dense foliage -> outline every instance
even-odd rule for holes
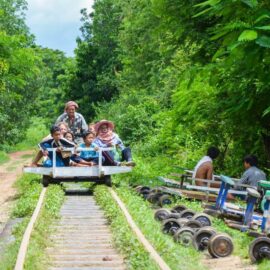
[[[245,154],[252,153],[258,155],[263,167],[270,167],[270,103],[268,70],[270,58],[270,1],[262,0],[185,0],[181,1],[163,0],[135,0],[131,1],[117,0],[95,0],[92,14],[87,14],[87,9],[82,10],[82,18],[81,37],[77,39],[75,58],[67,58],[62,52],[38,47],[24,22],[24,11],[26,7],[26,1],[12,0],[0,0],[0,103],[0,145],[16,143],[22,137],[32,115],[42,115],[47,126],[52,123],[63,109],[63,103],[72,99],[77,101],[86,120],[109,118],[117,123],[117,131],[127,144],[133,144],[140,156],[152,157],[173,156],[173,163],[191,167],[202,154],[209,145],[217,145],[223,153],[218,161],[218,170],[232,174],[238,174],[241,170],[242,159]]]
[[[13,145],[19,142],[24,136],[25,131],[31,122],[30,120],[33,115],[43,115],[43,117],[49,119],[47,122],[53,122],[59,112],[63,109],[62,88],[65,84],[62,81],[61,75],[65,74],[69,66],[72,65],[72,60],[64,56],[63,52],[53,50],[39,47],[35,43],[34,36],[30,34],[29,30],[25,23],[25,11],[27,7],[27,2],[23,0],[0,0],[0,127],[0,148],[5,149],[9,145]]]
[[[270,155],[270,135],[269,131],[270,109],[269,80],[270,26],[270,8],[269,1],[235,0],[231,1],[213,0],[206,1],[198,0],[173,1],[169,0],[145,0],[123,1],[100,0],[95,2],[93,13],[88,16],[83,12],[83,36],[78,42],[76,53],[76,71],[70,79],[70,85],[76,84],[78,89],[71,87],[73,95],[80,103],[89,117],[108,118],[117,123],[117,130],[128,143],[134,142],[140,150],[140,155],[154,156],[169,155],[182,158],[181,165],[191,166],[209,145],[218,145],[223,153],[219,161],[219,169],[231,173],[239,172],[243,156],[249,153],[257,154],[265,167],[269,167]],[[105,84],[104,78],[108,79]]]

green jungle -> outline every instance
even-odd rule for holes
[[[0,165],[9,159],[9,153],[20,150],[37,149],[37,144],[49,132],[49,128],[63,111],[65,102],[73,100],[79,104],[79,111],[88,123],[106,119],[114,122],[118,133],[126,145],[131,147],[137,165],[129,176],[118,176],[113,179],[114,187],[145,234],[159,251],[167,250],[164,256],[172,267],[177,268],[181,254],[187,256],[181,259],[185,269],[204,269],[200,264],[200,254],[190,249],[179,248],[156,228],[149,204],[128,188],[130,184],[141,184],[153,186],[157,184],[156,176],[165,176],[172,172],[180,172],[180,168],[192,169],[210,146],[218,147],[221,153],[214,164],[216,174],[223,174],[239,178],[243,172],[243,157],[248,154],[257,155],[260,167],[269,175],[270,169],[270,0],[95,0],[91,14],[85,9],[81,9],[81,26],[74,57],[67,57],[64,52],[40,46],[26,24],[27,0],[0,0]],[[131,269],[157,269],[132,233],[123,218],[105,187],[99,186],[93,192],[110,220],[115,237],[130,261]],[[43,230],[57,214],[64,197],[61,187],[51,186],[42,218],[37,227],[27,264],[29,269],[42,269],[43,257],[34,251],[44,249],[46,237]],[[24,175],[19,185],[21,196],[13,212],[14,217],[29,217],[33,210],[40,191],[39,179]],[[247,248],[252,238],[226,227],[222,221],[216,220],[213,224],[221,231],[225,231],[233,235],[236,245],[235,254],[247,259]],[[15,242],[7,259],[0,269],[13,269],[19,242]],[[190,208],[201,210],[200,204],[188,201]],[[269,262],[263,262],[258,269],[263,270],[269,269]],[[26,220],[17,231],[20,238],[26,225]]]
[[[239,177],[243,171],[242,160],[245,155],[251,153],[259,156],[260,166],[267,170],[270,166],[270,97],[269,93],[270,33],[270,2],[251,0],[208,1],[194,0],[177,1],[173,0],[103,0],[95,1],[92,14],[88,14],[86,9],[81,11],[81,37],[77,39],[77,45],[74,58],[66,57],[62,51],[39,47],[25,23],[25,12],[28,2],[21,0],[0,0],[0,141],[1,159],[4,159],[4,152],[20,149],[22,145],[34,147],[62,111],[66,100],[76,100],[80,107],[80,111],[89,122],[102,119],[108,119],[116,123],[116,129],[126,144],[131,145],[135,152],[137,161],[149,167],[144,172],[150,176],[155,171],[169,170],[170,165],[180,165],[191,169],[200,157],[210,145],[219,146],[221,153],[216,165],[216,171]]]

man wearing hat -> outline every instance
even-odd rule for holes
[[[79,107],[77,103],[73,101],[70,101],[65,104],[65,110],[63,114],[59,116],[57,120],[56,119],[56,124],[60,122],[63,122],[67,124],[70,130],[73,134],[75,139],[74,140],[76,144],[84,143],[83,142],[83,138],[82,140],[83,133],[88,131],[88,127],[84,118],[81,114],[77,113],[76,111]]]

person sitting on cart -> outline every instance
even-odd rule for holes
[[[257,189],[258,185],[258,182],[261,180],[266,180],[266,174],[256,166],[258,166],[258,160],[256,156],[254,155],[246,155],[243,161],[245,170],[239,182],[237,183],[251,186]],[[237,189],[242,189],[241,187],[237,187]]]
[[[89,131],[95,134],[96,137],[95,124],[97,123],[94,122],[92,122],[88,124],[88,131]]]
[[[97,136],[93,143],[96,146],[102,148],[113,148],[113,150],[107,151],[103,151],[102,154],[104,158],[104,160],[103,164],[109,166],[119,166],[123,165],[128,166],[135,166],[135,162],[132,159],[131,149],[129,147],[125,147],[122,141],[117,134],[113,132],[114,128],[114,126],[113,122],[106,120],[102,120],[95,124],[95,129]],[[121,152],[121,156],[119,156],[118,151],[117,152],[118,148]]]
[[[70,164],[70,157],[71,155],[66,156],[62,154],[61,149],[64,148],[71,148],[75,147],[75,144],[69,141],[62,137],[61,131],[59,127],[57,125],[53,125],[50,130],[52,138],[47,140],[43,141],[39,144],[43,152],[43,155],[48,157],[43,164],[44,167],[52,167],[53,165],[53,153],[52,151],[48,151],[47,149],[52,148],[57,148],[56,153],[56,166],[59,167],[69,166]]]
[[[79,164],[84,164],[89,166],[93,166],[98,164],[99,155],[98,151],[98,147],[92,142],[95,140],[96,137],[94,132],[89,131],[83,134],[84,143],[79,146],[81,148],[93,148],[88,150],[82,151],[80,151],[80,154],[76,160]]]
[[[74,135],[71,131],[67,131],[67,133],[66,131],[63,137],[67,140],[73,143],[74,143],[74,138],[75,140]]]
[[[65,104],[65,112],[57,118],[55,125],[56,124],[60,122],[65,122],[74,135],[75,139],[75,143],[78,144],[83,143],[83,141],[82,136],[84,132],[88,131],[88,127],[86,122],[84,118],[81,114],[76,112],[76,111],[79,107],[77,103],[73,101],[70,101]]]
[[[207,155],[202,158],[197,164],[194,169],[193,173],[192,178],[199,179],[214,180],[213,173],[213,160],[217,158],[220,152],[218,148],[216,147],[209,147],[207,151]],[[206,186],[207,184],[201,181],[197,180],[196,181],[196,185],[201,186]],[[212,185],[211,185],[212,187],[214,186]],[[220,186],[219,184],[218,188]]]
[[[38,161],[39,162],[43,156],[43,151],[41,150],[40,149],[34,158],[31,164],[30,165],[26,165],[26,166],[35,167],[39,166],[39,165]],[[60,122],[56,125],[60,128],[61,136],[62,138],[68,131],[68,127],[64,122]],[[43,137],[42,142],[46,141],[50,139],[52,139],[52,137],[50,133],[49,135],[47,135],[44,139]]]

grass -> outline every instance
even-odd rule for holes
[[[45,249],[51,245],[51,241],[47,237],[53,233],[53,229],[51,225],[55,220],[59,218],[59,211],[62,204],[64,200],[64,193],[60,186],[56,185],[50,185],[47,190],[45,200],[43,205],[39,216],[32,233],[29,246],[25,263],[25,269],[30,270],[35,270],[37,269],[42,270],[48,269],[48,265],[49,261],[46,255]]]
[[[10,158],[9,158],[8,154],[3,151],[0,151],[0,165],[4,164],[5,163],[8,161],[9,161]]]
[[[45,121],[41,118],[35,117],[31,119],[31,124],[29,128],[27,129],[26,133],[25,138],[23,141],[11,148],[11,151],[19,151],[32,149],[36,147],[36,146],[42,139],[43,138],[49,134],[49,131],[47,127],[46,126]]]
[[[156,246],[157,250],[162,253],[162,248],[159,249],[159,245],[165,244],[154,239],[161,239],[160,234],[153,231],[160,231],[160,224],[156,223],[153,218],[153,212],[149,203],[145,201],[130,189],[130,185],[136,185],[157,186],[162,184],[157,180],[157,176],[165,176],[172,172],[182,173],[181,171],[172,165],[169,159],[162,157],[142,158],[136,155],[135,158],[137,165],[131,174],[127,175],[119,175],[115,176],[113,182],[118,186],[117,191],[121,198],[128,207],[129,211],[137,223],[149,240]],[[249,237],[246,233],[242,233],[237,230],[229,228],[221,219],[214,218],[212,219],[213,227],[219,232],[224,232],[228,234],[232,237],[234,245],[234,255],[240,256],[244,261],[249,262],[249,257],[248,252],[249,246],[253,238]],[[199,212],[202,212],[201,202],[182,199],[175,199],[174,204],[169,206],[170,208],[178,204],[183,204],[192,209]],[[263,270],[270,269],[270,260],[265,260],[257,264],[259,270]],[[186,259],[184,263],[190,259],[193,255],[190,251],[186,251],[181,247],[176,247],[181,250],[181,257],[184,253]],[[169,263],[172,260],[169,255],[165,260]],[[174,270],[175,267],[175,262],[172,261],[170,265]],[[195,253],[193,262],[198,260],[200,260]],[[168,242],[167,245],[170,245],[174,243]],[[166,249],[165,245],[162,247]]]
[[[140,228],[145,236],[151,243],[158,252],[171,268],[172,270],[177,269],[188,270],[192,270],[207,269],[200,262],[203,255],[192,248],[186,248],[174,242],[172,237],[168,235],[163,234],[161,230],[161,224],[154,219],[154,215],[153,211],[150,207],[150,204],[131,190],[124,186],[116,188],[117,193],[125,204],[129,212],[132,216],[135,222]]]
[[[58,213],[61,205],[64,199],[64,193],[60,186],[52,185],[48,187],[41,211],[32,233],[25,263],[25,270],[34,270],[38,269],[40,270],[47,269],[48,258],[46,257],[45,248],[51,244],[48,239],[48,235],[52,232],[50,226],[54,220],[58,217]],[[0,258],[0,270],[10,270],[14,269],[18,252],[23,234],[27,226],[31,216],[36,206],[42,188],[39,177],[25,174],[15,183],[18,190],[19,194],[12,213],[12,218],[23,218],[23,222],[16,226],[13,232],[13,236],[15,237],[15,241],[8,245],[4,253]]]
[[[111,229],[113,233],[113,238],[116,246],[120,252],[124,255],[126,264],[128,269],[132,270],[138,269],[157,270],[159,269],[155,262],[150,258],[148,253],[144,249],[128,225],[124,216],[109,192],[107,187],[103,186],[96,186],[95,189],[94,194],[98,204],[104,209],[106,217],[107,217],[110,223]]]

